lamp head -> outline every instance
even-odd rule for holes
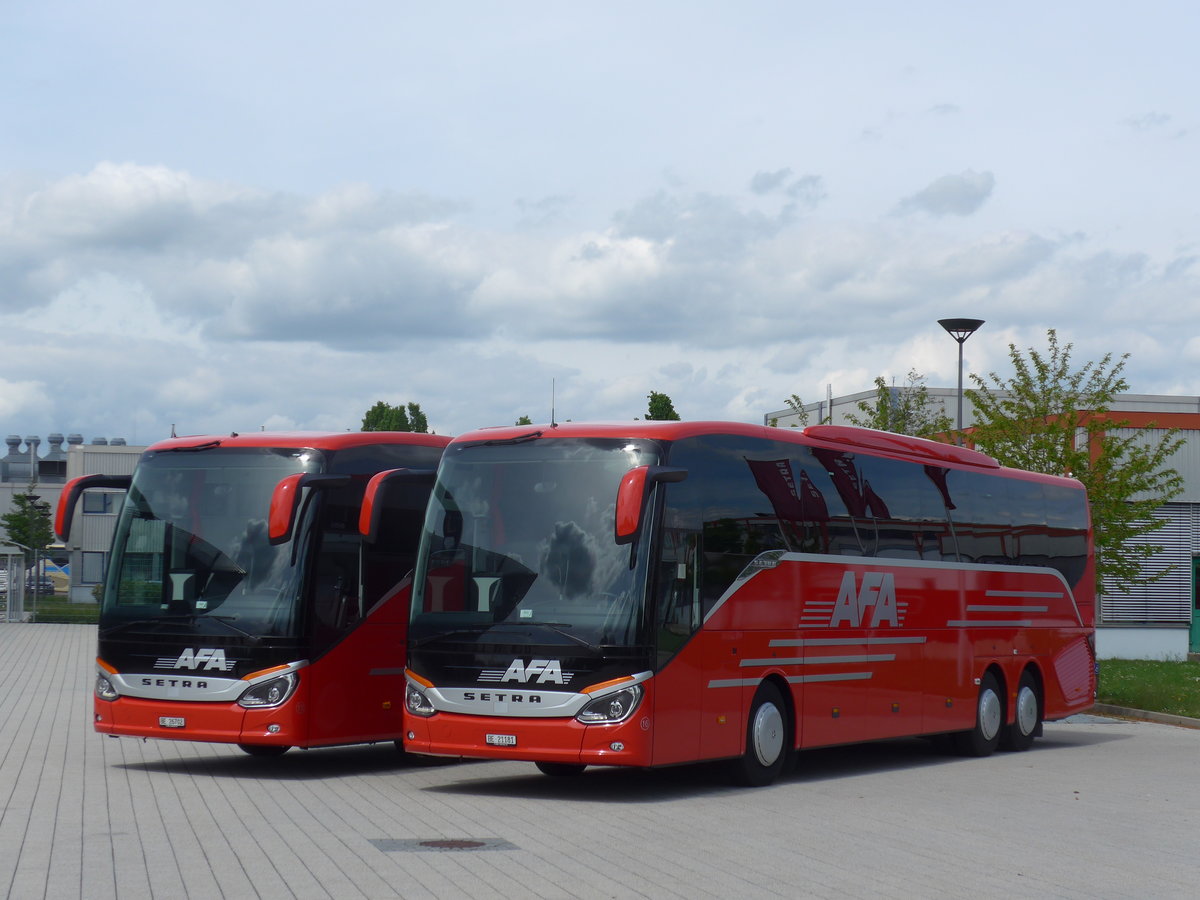
[[[985,323],[985,320],[969,318],[945,318],[937,321],[960,345]]]

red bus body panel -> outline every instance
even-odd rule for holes
[[[1009,725],[1014,721],[1018,685],[1024,671],[1032,673],[1040,687],[1043,720],[1057,720],[1091,707],[1095,689],[1093,642],[1095,584],[1090,530],[1082,573],[1073,589],[1056,569],[1031,566],[967,564],[869,556],[840,556],[782,552],[777,563],[740,575],[673,658],[644,683],[641,705],[620,725],[583,725],[574,719],[479,716],[440,711],[426,718],[405,711],[406,746],[417,753],[569,763],[655,766],[734,757],[746,751],[746,718],[757,688],[767,679],[779,686],[790,706],[793,748],[819,747],[895,737],[962,732],[974,727],[980,681],[989,670],[999,679]],[[671,442],[704,435],[741,436],[872,455],[932,467],[958,468],[1020,481],[1067,485],[1067,479],[1006,469],[981,452],[909,437],[838,426],[815,426],[798,432],[739,423],[648,422],[603,424],[563,423],[545,428],[546,438],[639,437]],[[465,434],[455,441],[496,443],[542,436],[507,426]],[[1002,557],[1007,535],[978,532],[977,542],[994,540]],[[489,745],[488,734],[515,736],[514,747]]]
[[[405,576],[375,600],[362,621],[319,657],[298,668],[299,682],[293,695],[277,708],[245,708],[234,702],[207,702],[121,696],[111,702],[93,694],[93,729],[102,734],[194,741],[312,747],[400,740],[403,734],[404,660],[412,579]],[[323,433],[319,432],[261,433],[238,435],[211,435],[174,438],[153,444],[147,451],[181,450],[211,443],[243,447],[289,447],[334,450],[383,444],[398,444],[442,448],[451,440],[447,436],[408,433],[388,435],[372,432]],[[162,719],[182,719],[183,727],[164,727]],[[293,491],[299,476],[287,479]]]
[[[663,670],[643,684],[647,695],[630,719],[618,725],[586,726],[572,719],[475,716],[441,712],[428,719],[405,714],[409,750],[422,753],[579,763],[655,766],[735,756],[744,751],[744,717],[757,686],[768,677],[788,686],[797,727],[793,745],[805,748],[970,729],[974,722],[978,680],[989,667],[1000,673],[1011,723],[1021,671],[1031,665],[1043,686],[1045,720],[1059,719],[1091,707],[1094,694],[1094,662],[1085,627],[1068,586],[1054,570],[1005,567],[963,569],[947,563],[901,565],[898,561],[850,560],[789,554],[777,567],[755,572],[714,609],[703,627]],[[488,733],[517,735],[514,748],[488,746]],[[895,604],[877,620],[876,606],[883,593],[894,593]],[[608,748],[614,740],[626,744],[622,754]]]

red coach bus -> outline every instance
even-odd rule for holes
[[[1086,496],[1078,481],[1002,468],[983,452],[850,426],[813,426],[800,431],[711,421],[489,429],[460,436],[445,448],[416,564],[408,650],[404,746],[421,754],[530,760],[547,774],[577,774],[588,765],[659,766],[727,758],[738,781],[757,786],[777,778],[792,750],[902,736],[945,735],[966,755],[1028,747],[1046,721],[1088,709],[1094,700],[1094,573]]]
[[[154,444],[143,453],[132,477],[84,476],[67,483],[57,512],[56,529],[65,542],[79,495],[89,488],[127,489],[115,532],[100,610],[94,728],[103,734],[233,743],[254,756],[275,756],[290,748],[394,740],[400,747],[404,649],[413,563],[430,488],[447,436],[380,432],[317,434],[255,434],[177,438]]]

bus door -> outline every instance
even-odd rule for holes
[[[304,546],[315,546],[309,577],[308,625],[313,663],[309,668],[310,738],[313,744],[400,738],[404,686],[404,666],[411,570],[420,510],[405,510],[390,502],[378,537],[372,544],[365,541],[357,530],[361,487],[326,491],[320,516],[320,533],[312,544],[306,536]]]
[[[653,761],[655,765],[694,760],[701,757],[701,720],[704,692],[706,654],[694,638],[701,621],[699,573],[697,564],[700,535],[682,529],[664,528],[653,585],[657,673],[654,679],[654,708]]]

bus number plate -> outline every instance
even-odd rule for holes
[[[186,724],[185,718],[181,717],[160,716],[158,720],[160,727],[169,728],[184,728]]]
[[[486,744],[496,746],[517,746],[517,736],[512,734],[494,734],[490,733],[485,736]]]

